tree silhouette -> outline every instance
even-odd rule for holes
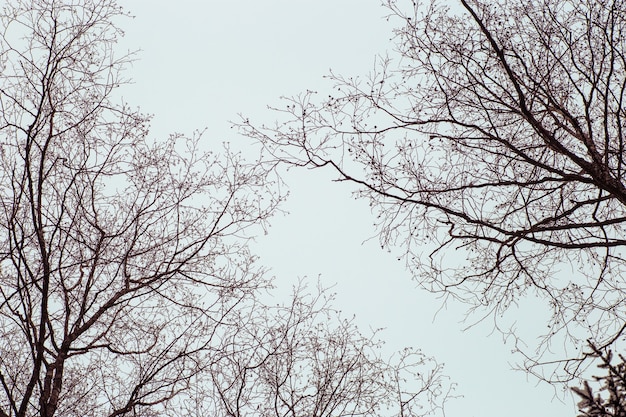
[[[122,70],[133,56],[116,56],[112,48],[121,31],[113,24],[124,12],[112,1],[40,1],[15,1],[3,7],[0,17],[0,142],[0,389],[0,416],[167,415],[164,410],[210,361],[212,336],[221,323],[228,323],[231,310],[268,284],[247,249],[244,235],[251,226],[264,224],[281,198],[269,188],[270,172],[257,165],[247,165],[236,154],[205,154],[198,149],[199,133],[189,137],[174,135],[162,142],[147,139],[149,118],[113,100],[113,92],[124,81]]]
[[[416,349],[405,349],[389,357],[383,354],[382,343],[374,334],[365,337],[352,321],[344,318],[332,306],[332,297],[323,289],[311,292],[301,283],[295,290],[290,304],[274,306],[251,305],[249,309],[240,309],[237,313],[245,326],[233,326],[221,333],[221,348],[212,365],[210,386],[214,387],[212,408],[208,414],[238,417],[253,416],[281,417],[285,415],[331,417],[338,416],[353,417],[362,416],[381,417],[442,415],[446,401],[452,397],[454,387],[442,373],[442,366]]]
[[[275,126],[259,126],[244,119],[239,125],[243,133],[263,143],[268,161],[335,171],[338,180],[355,184],[358,197],[369,200],[376,218],[376,229],[382,247],[402,251],[407,265],[424,288],[467,303],[471,312],[495,319],[495,326],[515,341],[516,348],[523,356],[526,370],[552,382],[572,380],[592,359],[582,351],[590,337],[598,348],[619,347],[626,328],[624,238],[626,191],[624,176],[626,64],[626,5],[621,1],[511,0],[486,1],[462,0],[457,4],[435,0],[428,2],[386,1],[391,18],[401,21],[395,32],[396,57],[382,57],[368,77],[347,77],[332,73],[327,77],[335,84],[331,94],[321,99],[312,91],[288,99],[276,109],[280,118]],[[523,339],[501,318],[525,297],[542,300],[551,313],[543,330],[537,330],[538,344]]]

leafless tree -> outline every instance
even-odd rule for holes
[[[196,390],[192,380],[210,364],[213,334],[220,324],[229,322],[230,312],[267,283],[246,247],[249,226],[262,226],[281,198],[270,189],[271,174],[259,165],[246,165],[237,155],[226,152],[221,155],[202,153],[198,147],[200,132],[189,137],[174,135],[164,142],[147,139],[149,118],[112,99],[116,87],[124,82],[121,72],[132,56],[117,57],[112,49],[120,33],[114,24],[124,13],[113,1],[88,0],[64,1],[11,1],[0,13],[0,244],[0,416],[52,416],[191,415],[181,405],[180,394]]]
[[[301,285],[295,289],[291,303],[274,307],[258,306],[239,310],[241,326],[233,326],[222,334],[221,356],[214,362],[211,375],[215,391],[213,409],[207,414],[233,417],[256,416],[272,417],[291,416],[341,417],[362,416],[422,416],[442,413],[445,402],[452,394],[453,385],[442,375],[442,366],[413,349],[406,349],[387,359],[383,356],[381,343],[374,334],[368,337],[361,334],[352,321],[345,319],[333,308],[328,293],[320,288],[311,294]]]
[[[626,335],[625,235],[626,217],[626,185],[624,181],[626,62],[626,5],[623,1],[511,0],[461,0],[454,5],[438,0],[419,2],[387,0],[391,18],[401,21],[395,33],[397,57],[382,57],[367,78],[350,78],[330,73],[335,86],[328,98],[320,98],[312,91],[287,100],[277,126],[261,126],[242,120],[241,131],[262,141],[271,156],[269,160],[310,167],[331,167],[341,180],[358,185],[358,195],[369,200],[377,216],[377,230],[382,246],[403,252],[408,265],[424,288],[468,302],[472,311],[494,318],[496,326],[514,339],[528,370],[549,381],[566,381],[579,372],[591,356],[583,352],[589,337],[598,348],[617,347]],[[541,342],[522,341],[500,318],[524,297],[543,299],[552,314],[536,333]]]

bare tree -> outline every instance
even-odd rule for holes
[[[115,57],[112,49],[120,32],[113,23],[124,14],[113,1],[32,1],[15,1],[4,7],[0,16],[0,142],[0,416],[51,416],[192,415],[183,406],[199,388],[193,385],[194,378],[209,366],[212,355],[211,341],[219,324],[228,323],[231,311],[268,284],[246,247],[249,226],[262,226],[281,198],[271,190],[271,173],[257,165],[246,165],[237,155],[202,153],[198,147],[200,132],[189,137],[174,135],[162,142],[147,139],[149,118],[112,99],[116,87],[124,82],[121,72],[132,56]]]
[[[324,100],[311,91],[288,100],[279,110],[283,117],[275,127],[253,125],[245,119],[240,125],[244,133],[261,141],[272,156],[267,159],[309,167],[331,167],[339,179],[358,185],[358,195],[369,200],[377,216],[377,232],[383,247],[400,249],[417,279],[427,289],[468,302],[483,317],[492,316],[500,330],[514,338],[528,370],[549,381],[567,381],[581,370],[589,355],[582,352],[589,337],[599,349],[619,345],[626,335],[624,228],[626,224],[626,185],[624,181],[624,128],[626,121],[626,5],[623,1],[509,0],[489,1],[461,0],[454,7],[440,1],[408,2],[386,1],[391,17],[402,21],[396,32],[397,59],[383,57],[368,77],[354,79],[330,73],[335,90]],[[524,297],[540,298],[552,312],[542,330],[536,330],[541,342],[527,345],[499,319]]]
[[[294,290],[293,300],[288,304],[271,307],[259,305],[239,310],[241,326],[233,326],[221,334],[222,343],[221,356],[213,363],[211,375],[215,391],[213,408],[209,414],[233,417],[256,416],[276,417],[287,416],[345,417],[356,416],[423,416],[443,413],[443,408],[454,387],[442,374],[442,366],[415,349],[406,349],[389,358],[383,357],[381,341],[377,340],[375,333],[368,337],[361,334],[352,321],[343,318],[330,304],[332,299],[325,290],[319,288],[310,294],[302,284]]]

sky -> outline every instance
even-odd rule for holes
[[[323,77],[330,71],[346,75],[366,75],[373,66],[376,55],[388,53],[393,58],[392,27],[399,22],[385,19],[387,13],[378,0],[150,0],[123,0],[122,4],[135,18],[119,21],[126,34],[118,50],[141,50],[126,74],[134,83],[123,87],[121,94],[128,103],[154,115],[150,136],[163,138],[173,132],[190,133],[197,129],[205,129],[204,146],[219,148],[224,141],[245,148],[250,142],[230,127],[229,121],[237,120],[240,113],[257,123],[272,123],[276,117],[266,106],[280,104],[279,97],[295,95],[308,89],[323,93],[332,87]],[[420,290],[394,254],[383,251],[374,238],[373,219],[366,201],[354,200],[349,185],[332,182],[332,172],[291,170],[284,177],[291,194],[283,208],[288,214],[274,218],[268,236],[258,237],[252,249],[276,277],[277,294],[286,294],[298,278],[307,277],[314,283],[317,278],[336,293],[336,305],[347,316],[353,316],[363,330],[385,328],[381,335],[390,351],[413,345],[445,365],[445,372],[457,385],[456,394],[463,396],[449,402],[446,407],[447,417],[564,417],[577,415],[572,398],[558,399],[553,388],[511,368],[518,359],[486,321],[464,332],[464,305],[449,304],[442,309],[441,300]],[[519,318],[520,327],[532,327],[541,318],[525,315]]]

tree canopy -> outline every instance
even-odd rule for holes
[[[395,35],[395,51],[382,57],[366,77],[352,77],[331,73],[328,78],[333,84],[331,94],[303,93],[276,107],[280,118],[275,126],[262,126],[245,119],[239,124],[241,131],[263,143],[268,161],[307,167],[333,169],[339,180],[354,183],[357,195],[369,201],[376,218],[376,232],[383,247],[402,252],[407,265],[424,288],[469,304],[470,311],[494,319],[495,326],[514,339],[527,371],[552,382],[567,381],[578,375],[595,355],[586,348],[588,338],[598,349],[619,348],[625,336],[626,263],[623,257],[626,195],[624,148],[626,73],[626,5],[622,1],[516,0],[461,0],[455,5],[438,0],[418,2],[388,0],[389,18],[399,22]],[[520,339],[513,328],[504,327],[503,317],[524,298],[540,299],[552,314],[535,330],[539,343]]]

